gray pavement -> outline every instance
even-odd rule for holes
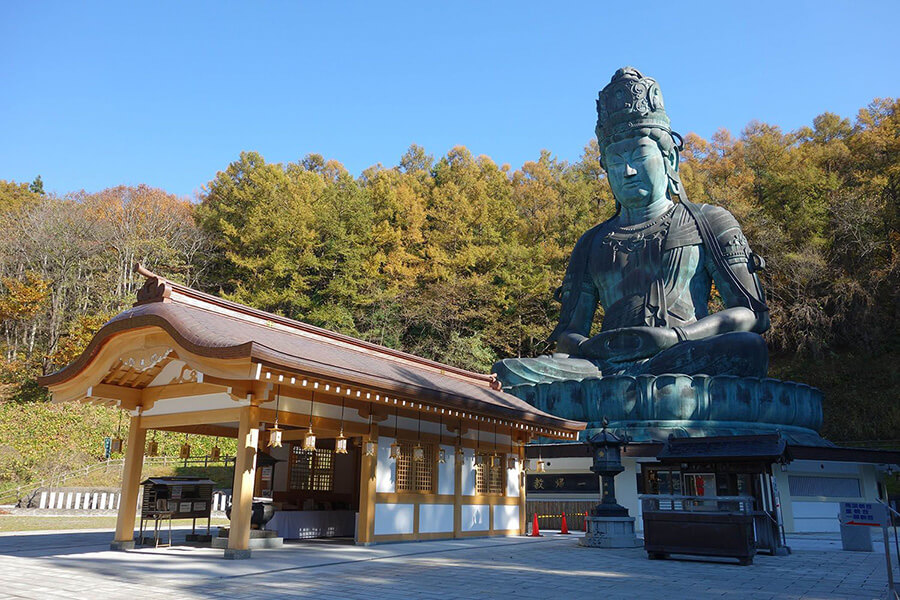
[[[110,531],[75,531],[0,535],[0,598],[65,599],[96,598],[212,598],[271,599],[282,598],[451,599],[526,597],[548,599],[579,597],[613,599],[685,598],[796,599],[843,599],[868,600],[886,597],[886,573],[883,553],[842,552],[837,536],[794,536],[789,541],[796,551],[789,557],[756,556],[753,566],[742,567],[730,562],[692,559],[649,561],[641,549],[599,550],[578,547],[577,535],[563,536],[550,533],[540,539],[523,537],[387,544],[365,548],[342,543],[319,541],[290,544],[281,549],[256,550],[249,561],[225,561],[220,550],[184,545],[167,548],[109,552]]]

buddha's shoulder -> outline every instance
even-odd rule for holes
[[[694,204],[698,211],[703,215],[713,231],[718,235],[728,232],[733,229],[740,229],[740,225],[732,214],[726,209],[719,206],[708,204]]]

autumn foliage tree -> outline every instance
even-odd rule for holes
[[[375,165],[355,177],[338,162],[313,154],[289,163],[269,163],[257,152],[245,152],[213,177],[195,203],[146,186],[111,188],[95,194],[74,193],[59,197],[43,193],[43,185],[0,181],[0,305],[4,378],[19,387],[73,359],[107,318],[130,305],[140,281],[133,267],[138,261],[167,276],[249,305],[455,365],[483,371],[501,356],[530,356],[554,350],[544,341],[558,318],[559,305],[552,300],[575,242],[585,230],[613,214],[614,204],[593,142],[570,164],[545,151],[515,170],[459,146],[436,158],[413,144],[394,166]],[[707,140],[688,134],[680,168],[689,199],[720,205],[734,213],[754,248],[769,264],[763,275],[773,322],[768,339],[773,376],[807,382],[826,391],[826,434],[835,439],[895,439],[900,428],[900,405],[896,402],[900,298],[900,101],[878,98],[851,120],[826,112],[795,132],[753,121],[738,136],[722,130]],[[42,396],[33,385],[29,394],[6,393],[30,401]]]

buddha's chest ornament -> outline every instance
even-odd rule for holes
[[[638,255],[648,258],[653,262],[658,262],[672,219],[675,209],[675,205],[654,220],[632,226],[615,227],[602,241],[603,252],[609,257],[609,266],[625,263],[635,260]]]

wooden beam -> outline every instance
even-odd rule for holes
[[[219,393],[225,391],[225,387],[205,382],[203,383],[194,383],[172,384],[143,388],[142,401],[144,402],[145,410],[156,401],[161,400]]]
[[[241,414],[241,407],[201,411],[143,416],[143,427],[150,429],[159,429],[170,427],[238,422]]]
[[[163,431],[168,431],[200,435],[228,438],[236,438],[238,435],[238,429],[234,428],[215,425],[194,425],[192,426],[183,426],[165,427],[153,428]]]
[[[121,407],[133,410],[142,403],[142,390],[134,388],[101,383],[87,388],[86,397],[120,402]]]

